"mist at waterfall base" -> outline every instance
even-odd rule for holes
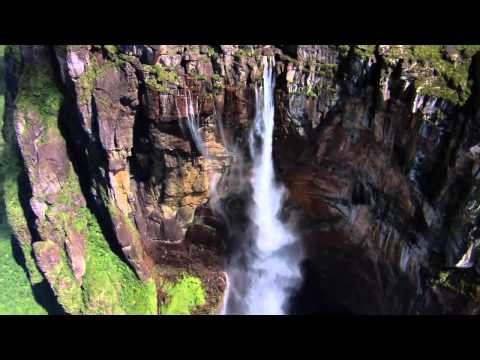
[[[263,86],[256,93],[256,112],[255,121],[249,139],[249,146],[253,161],[252,175],[250,181],[253,190],[251,206],[249,210],[249,215],[251,222],[251,229],[245,232],[245,236],[252,236],[252,241],[250,246],[243,247],[241,252],[232,260],[228,270],[229,284],[228,296],[225,309],[225,314],[280,315],[286,313],[289,299],[301,282],[300,263],[302,255],[295,235],[288,225],[280,220],[279,216],[282,209],[285,195],[284,187],[276,182],[273,161],[274,100],[273,93],[274,89],[273,58],[264,58]]]

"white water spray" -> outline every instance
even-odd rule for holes
[[[255,225],[254,234],[254,245],[249,263],[244,275],[247,285],[246,293],[243,298],[244,314],[260,314],[277,315],[286,313],[285,307],[291,293],[301,278],[298,257],[288,248],[295,243],[296,238],[290,229],[279,218],[279,214],[282,208],[285,192],[284,188],[276,183],[273,162],[272,153],[274,122],[274,106],[273,97],[274,81],[272,71],[273,59],[264,57],[263,90],[262,97],[256,91],[256,113],[255,124],[250,139],[250,148],[254,161],[253,175],[251,179],[251,184],[253,188],[253,205],[250,212],[251,222]],[[255,143],[260,139],[260,147]]]

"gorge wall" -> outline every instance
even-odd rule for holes
[[[5,208],[12,231],[22,249],[31,285],[47,282],[65,312],[75,314],[151,314],[176,312],[216,314],[222,305],[226,283],[225,270],[232,255],[251,240],[244,230],[250,219],[246,213],[251,196],[248,138],[255,112],[255,86],[262,81],[262,55],[275,57],[275,120],[273,154],[277,176],[286,185],[288,196],[282,216],[296,231],[304,247],[303,286],[293,298],[290,313],[338,312],[380,314],[477,313],[479,308],[478,215],[478,171],[480,167],[479,97],[480,81],[478,46],[321,46],[97,45],[39,46],[8,46],[6,52],[6,109],[3,132],[6,141],[4,173]],[[198,122],[198,133],[206,149],[199,149],[187,123],[191,120]]]

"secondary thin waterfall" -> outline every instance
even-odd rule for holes
[[[186,92],[184,104],[185,106],[185,113],[187,116],[187,124],[190,134],[195,145],[198,151],[204,156],[208,159],[208,152],[200,134],[199,127],[199,118],[194,114],[198,114],[198,97],[195,103],[195,108],[191,93],[189,89],[187,89]],[[177,112],[180,117],[180,111],[176,102]]]
[[[301,278],[297,253],[291,249],[297,239],[290,228],[280,220],[279,215],[282,208],[285,192],[284,187],[276,183],[272,156],[273,144],[274,116],[274,105],[273,92],[274,88],[273,65],[273,58],[264,57],[263,62],[264,68],[262,94],[256,93],[256,114],[254,127],[250,137],[250,148],[254,162],[251,184],[253,188],[253,202],[250,212],[250,217],[254,227],[253,233],[254,239],[253,249],[249,252],[247,268],[242,270],[235,270],[235,274],[231,277],[233,289],[235,287],[234,278],[239,278],[239,273],[243,273],[241,281],[247,284],[242,301],[243,314],[285,314],[285,307],[295,285],[299,283]]]

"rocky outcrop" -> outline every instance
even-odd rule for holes
[[[10,210],[12,227],[38,277],[46,278],[64,309],[71,313],[158,313],[157,301],[168,301],[161,287],[186,272],[202,278],[208,302],[195,312],[212,314],[219,306],[225,285],[223,271],[230,254],[245,243],[246,210],[250,201],[248,136],[255,110],[256,87],[261,81],[263,55],[276,57],[276,109],[274,151],[277,173],[290,191],[284,217],[292,221],[306,248],[305,289],[314,285],[333,302],[355,313],[440,313],[477,311],[477,223],[478,124],[478,46],[332,46],[84,45],[80,46],[12,46],[7,57],[8,80],[6,137],[20,163],[6,203],[21,199]],[[295,303],[304,304],[307,290],[301,290]],[[465,253],[462,269],[455,267]],[[100,291],[108,283],[108,292]]]
[[[453,269],[467,249],[469,226],[465,227],[462,210],[471,191],[475,173],[470,146],[479,140],[470,136],[478,120],[471,99],[463,104],[458,100],[467,97],[458,86],[456,96],[450,88],[430,90],[429,95],[420,95],[426,84],[441,84],[446,76],[440,73],[419,74],[420,70],[426,72],[438,60],[435,56],[421,67],[414,61],[417,48],[399,47],[409,55],[390,54],[399,48],[379,48],[370,56],[350,50],[346,57],[340,55],[334,83],[337,100],[324,116],[311,112],[303,129],[279,132],[278,150],[289,148],[293,132],[298,139],[293,155],[296,159],[279,156],[279,166],[290,190],[290,202],[302,214],[299,226],[306,242],[307,252],[311,254],[314,271],[326,278],[324,292],[330,291],[330,295],[356,313],[416,313],[474,311],[479,306],[475,297],[450,296],[437,278],[440,270],[457,273],[475,271]],[[290,114],[325,105],[328,101],[314,99],[313,104],[324,103],[315,107],[304,102],[297,105],[286,95],[290,102],[285,113]],[[471,65],[467,59],[458,67]],[[305,119],[305,114],[297,123]]]

